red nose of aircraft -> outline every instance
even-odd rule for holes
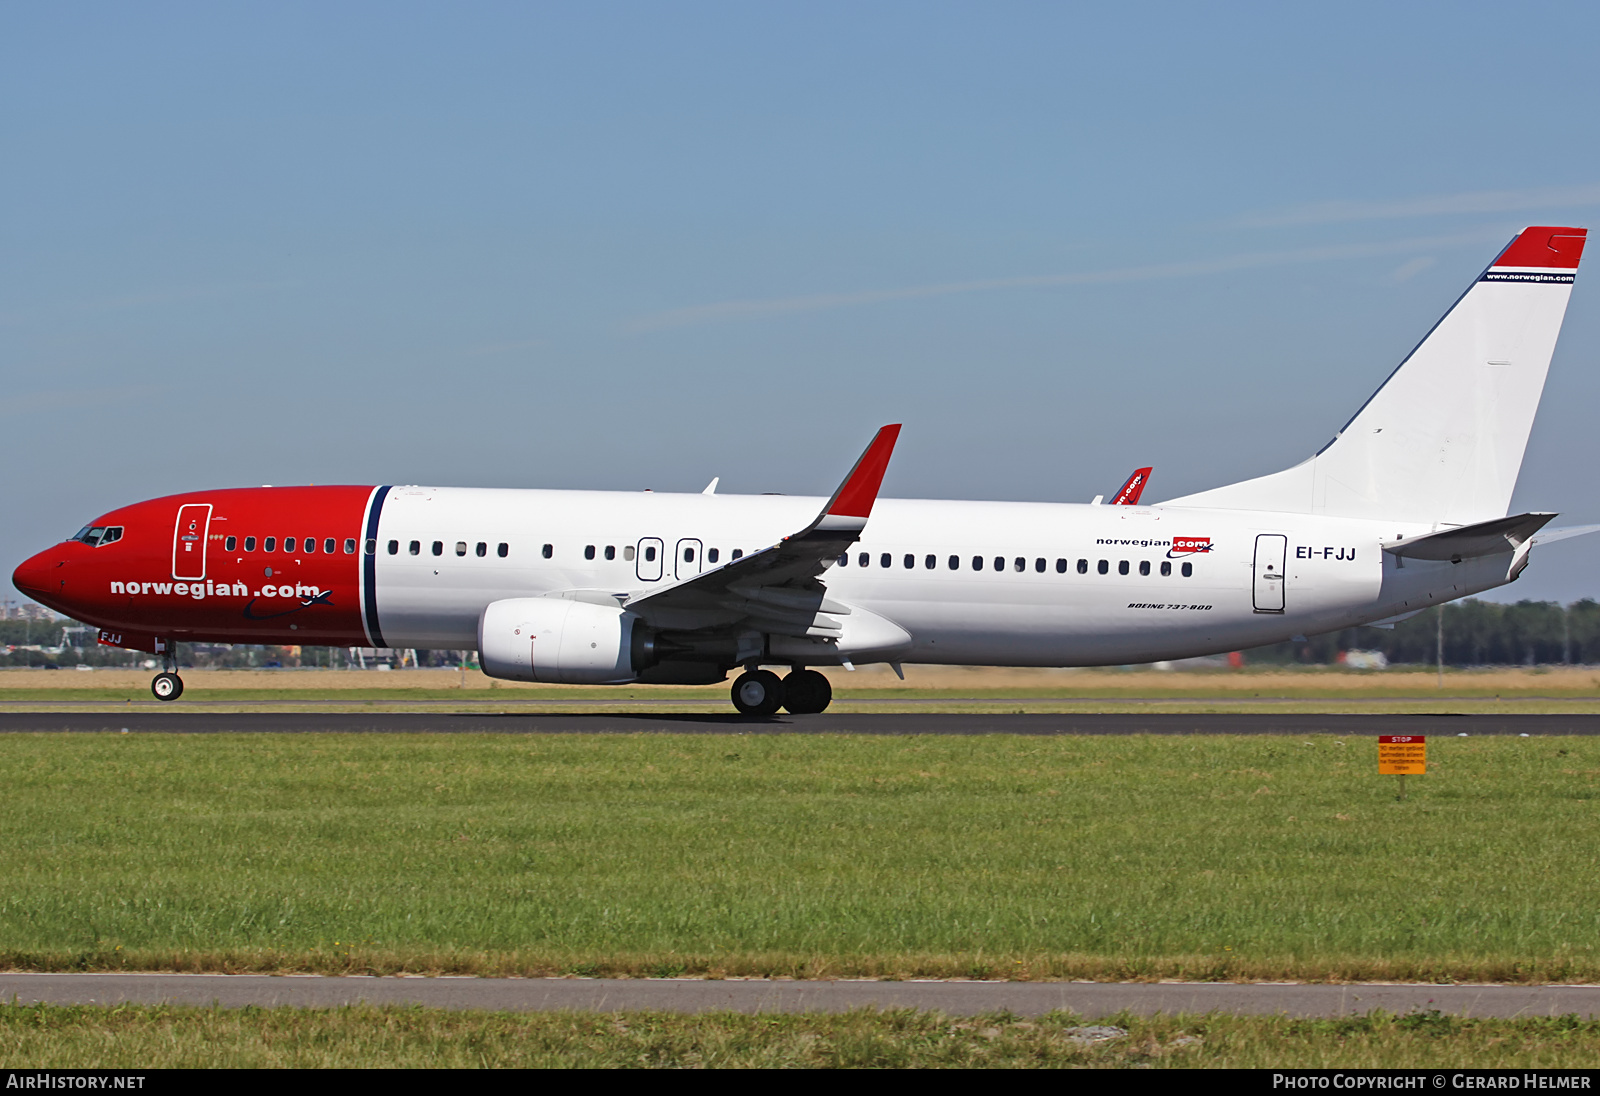
[[[47,550],[28,559],[15,569],[12,580],[15,587],[31,599],[45,603],[58,601],[61,588],[61,577],[53,573],[64,568],[65,561],[58,558],[60,553],[54,550]]]

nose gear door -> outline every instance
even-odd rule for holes
[[[179,508],[174,535],[172,576],[178,580],[203,580],[206,576],[206,546],[208,542],[208,530],[212,509],[212,504],[187,504]]]
[[[1282,613],[1285,608],[1285,569],[1287,536],[1278,534],[1263,534],[1256,537],[1253,592],[1254,611],[1265,613]]]

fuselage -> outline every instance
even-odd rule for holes
[[[804,497],[417,487],[331,486],[218,490],[155,499],[108,512],[82,536],[39,553],[16,570],[15,585],[41,603],[98,627],[107,643],[152,650],[149,640],[474,649],[485,607],[502,599],[584,592],[622,602],[692,578],[780,540],[806,525],[826,500]],[[1395,559],[1383,545],[1433,530],[1429,526],[1235,509],[879,499],[860,540],[821,577],[830,598],[892,622],[912,637],[896,660],[917,663],[1058,666],[1125,664],[1226,651],[1388,618],[1503,584],[1514,576],[1512,554],[1438,563]]]

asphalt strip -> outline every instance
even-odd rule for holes
[[[1056,735],[1182,734],[1487,735],[1600,735],[1600,714],[1524,714],[1108,713],[1035,714],[1005,713],[848,713],[766,718],[673,712],[567,713],[540,714],[467,712],[335,713],[273,712],[223,713],[194,711],[0,712],[0,732],[165,733],[424,733],[617,734],[621,733],[962,735],[985,734]]]
[[[1004,1011],[1026,1017],[1064,1009],[1086,1018],[1099,1018],[1126,1011],[1142,1015],[1189,1013],[1281,1015],[1297,1018],[1337,1018],[1379,1009],[1396,1014],[1432,1011],[1466,1017],[1600,1016],[1600,985],[1513,986],[1509,985],[1135,983],[936,981],[783,981],[761,980],[306,976],[63,973],[59,974],[0,974],[0,1000],[18,1005],[158,1005],[331,1008],[361,1004],[520,1012],[569,1010],[607,1012],[636,1011],[774,1013],[833,1013],[864,1008],[911,1008],[961,1016]]]

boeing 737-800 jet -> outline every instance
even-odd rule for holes
[[[1584,228],[1532,227],[1515,237],[1337,435],[1310,459],[1282,472],[1149,506],[877,499],[899,426],[883,427],[830,499],[696,494],[378,486],[284,487],[190,492],[111,511],[16,569],[13,583],[30,598],[98,627],[101,643],[160,654],[168,665],[151,686],[161,700],[182,693],[173,648],[178,641],[476,649],[488,676],[521,681],[606,684],[719,682],[742,666],[731,693],[746,715],[821,712],[832,698],[828,679],[814,669],[873,662],[1063,667],[1137,663],[1214,653],[1404,616],[1515,580],[1551,514],[1507,511],[1585,240]]]

